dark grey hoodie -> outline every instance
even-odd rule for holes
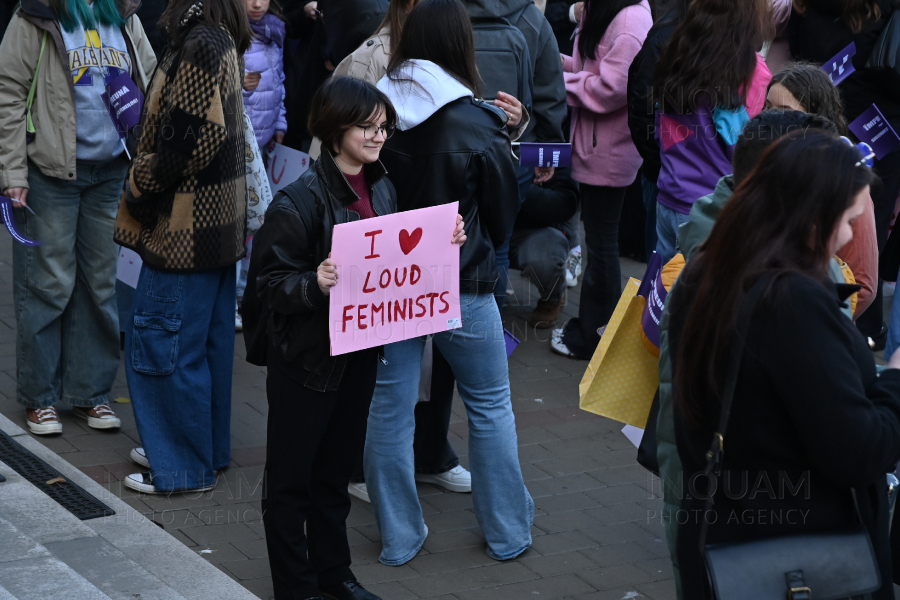
[[[562,128],[566,115],[566,97],[565,86],[558,46],[549,22],[531,0],[463,0],[471,18],[501,17],[511,21],[510,17],[521,14],[512,24],[521,31],[527,42],[533,66],[533,90],[532,119],[520,141],[560,142],[564,141]]]

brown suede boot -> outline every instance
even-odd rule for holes
[[[565,295],[557,302],[539,300],[535,309],[528,319],[529,324],[537,329],[547,329],[555,327],[556,322],[560,315],[565,303]]]

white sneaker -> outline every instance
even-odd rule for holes
[[[568,255],[565,266],[566,280],[567,287],[573,287],[577,285],[579,277],[582,271],[581,267],[582,257],[580,250],[572,249]]]
[[[553,330],[551,337],[551,350],[555,353],[568,358],[577,358],[577,356],[567,347],[563,341],[564,328],[557,328]]]
[[[109,406],[105,404],[101,404],[92,408],[86,407],[73,407],[73,414],[78,417],[86,420],[89,427],[96,429],[112,429],[121,427],[121,421],[115,414]]]
[[[467,493],[471,492],[471,473],[461,466],[459,465],[450,470],[439,474],[415,474],[415,480],[420,482],[433,484],[443,488],[448,491],[462,493]]]
[[[366,484],[364,483],[350,483],[348,486],[348,491],[350,495],[359,499],[367,503],[371,503]]]
[[[214,484],[190,489],[183,489],[168,491],[161,491],[156,489],[152,482],[152,479],[149,473],[135,473],[127,476],[123,481],[126,488],[139,492],[149,494],[159,494],[168,495],[174,493],[183,493],[202,492],[211,490],[215,487]]]
[[[34,435],[43,435],[58,434],[62,433],[62,426],[57,413],[54,407],[48,407],[37,409],[26,409],[26,422],[29,429]],[[29,417],[33,410],[33,415],[36,420],[32,421]]]
[[[238,332],[242,332],[243,330],[242,316],[238,313],[236,311],[235,316],[235,331]]]
[[[152,468],[143,448],[141,447],[135,447],[130,452],[130,457],[133,462],[148,469]]]

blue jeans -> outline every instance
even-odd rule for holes
[[[115,222],[119,199],[128,164],[124,158],[117,158],[103,164],[77,163],[77,178],[68,181],[45,176],[34,163],[29,163],[29,194],[27,200],[35,215],[21,208],[14,211],[18,227],[26,237],[42,241],[42,245],[29,247],[13,242],[13,275],[14,301],[17,326],[17,402],[31,409],[51,406],[62,400],[74,406],[91,407],[108,402],[119,364],[119,328],[115,293],[117,246],[113,240]]]
[[[668,263],[679,251],[677,243],[678,231],[680,225],[685,223],[689,220],[689,215],[678,212],[657,202],[656,209],[656,224],[657,238],[656,252],[660,254],[662,258],[663,264]]]
[[[643,195],[643,201],[647,214],[645,228],[645,249],[648,260],[657,245],[657,233],[656,229],[657,217],[657,211],[656,207],[657,203],[658,191],[657,181],[649,179],[641,174],[641,183]]]
[[[215,470],[226,467],[230,460],[231,395],[234,341],[235,266],[193,273],[164,272],[143,264],[133,304],[133,317],[126,330],[126,371],[138,432],[150,463],[154,486],[160,491],[191,489],[215,483]]]
[[[434,343],[452,367],[460,395],[467,409],[469,433],[469,453],[474,511],[486,539],[488,556],[497,560],[515,558],[530,546],[534,504],[525,486],[518,459],[515,421],[511,406],[508,368],[503,331],[498,309],[492,295],[463,293],[461,297],[462,328],[435,334]],[[417,400],[424,338],[415,338],[385,346],[386,364],[379,364],[377,383],[369,414],[364,463],[366,482],[382,538],[383,549],[379,561],[390,566],[402,565],[415,557],[425,541],[425,526],[414,479],[414,411]]]

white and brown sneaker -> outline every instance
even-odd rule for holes
[[[87,420],[89,427],[97,429],[111,429],[121,427],[121,421],[115,414],[108,405],[102,404],[92,408],[84,407],[73,407],[73,414],[78,417]]]
[[[51,407],[38,409],[26,408],[26,422],[29,429],[34,435],[41,435],[62,434],[62,426],[55,408]]]

